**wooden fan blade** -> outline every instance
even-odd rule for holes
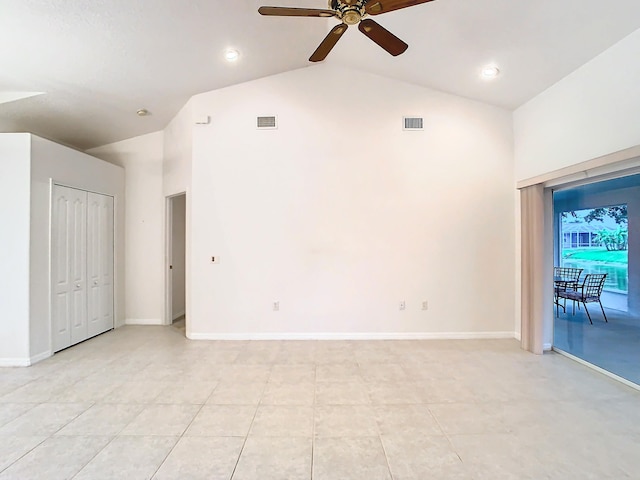
[[[360,22],[358,29],[365,35],[393,56],[397,56],[403,53],[409,47],[406,43],[400,39],[371,19],[365,19]]]
[[[321,9],[298,8],[288,7],[279,7],[263,6],[258,9],[258,11],[261,15],[274,16],[288,16],[311,17],[331,17],[335,16],[335,12],[333,10]]]
[[[343,24],[339,24],[333,28],[330,32],[321,43],[309,59],[312,62],[318,62],[324,60],[328,54],[333,48],[344,33],[347,29],[349,25]]]
[[[370,0],[365,6],[366,13],[370,15],[376,15],[421,4],[429,2],[434,0]]]

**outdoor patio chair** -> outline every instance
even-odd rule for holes
[[[569,289],[575,290],[579,283],[581,274],[584,269],[567,267],[554,267],[554,302],[556,306],[556,318],[558,315],[559,306],[563,308],[563,312],[566,312],[566,300],[564,304],[560,304],[558,293],[561,291],[565,291]]]
[[[600,299],[607,274],[587,274],[582,283],[577,285],[572,289],[559,290],[557,294],[559,298],[567,299],[572,301],[572,311],[575,316],[575,303],[578,302],[583,304],[591,325],[593,323],[587,308],[586,304],[597,302],[600,306],[605,320],[608,324],[608,321]]]

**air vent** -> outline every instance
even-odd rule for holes
[[[423,117],[403,117],[403,130],[424,130]]]
[[[277,120],[276,116],[258,116],[257,119],[257,128],[260,129],[276,129],[277,127]]]

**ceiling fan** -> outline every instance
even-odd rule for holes
[[[317,17],[323,18],[332,17],[339,19],[342,23],[334,27],[320,44],[308,60],[312,62],[323,61],[350,25],[358,25],[358,29],[365,35],[393,56],[401,55],[409,47],[406,43],[371,19],[365,17],[369,15],[376,15],[429,2],[434,0],[329,0],[329,9],[261,6],[258,10],[260,14],[268,16]]]

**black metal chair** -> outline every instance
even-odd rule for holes
[[[587,308],[586,304],[596,302],[600,305],[605,321],[608,322],[605,312],[600,299],[607,274],[587,274],[582,283],[575,286],[571,289],[559,290],[557,294],[559,298],[567,299],[573,301],[572,311],[575,315],[575,303],[578,302],[583,304],[591,325],[593,323]]]
[[[569,289],[575,290],[579,283],[580,277],[583,271],[583,269],[567,267],[554,267],[554,302],[556,306],[556,318],[558,315],[559,307],[563,307],[563,312],[566,312],[566,300],[564,304],[560,304],[558,293],[561,291],[565,291]]]

